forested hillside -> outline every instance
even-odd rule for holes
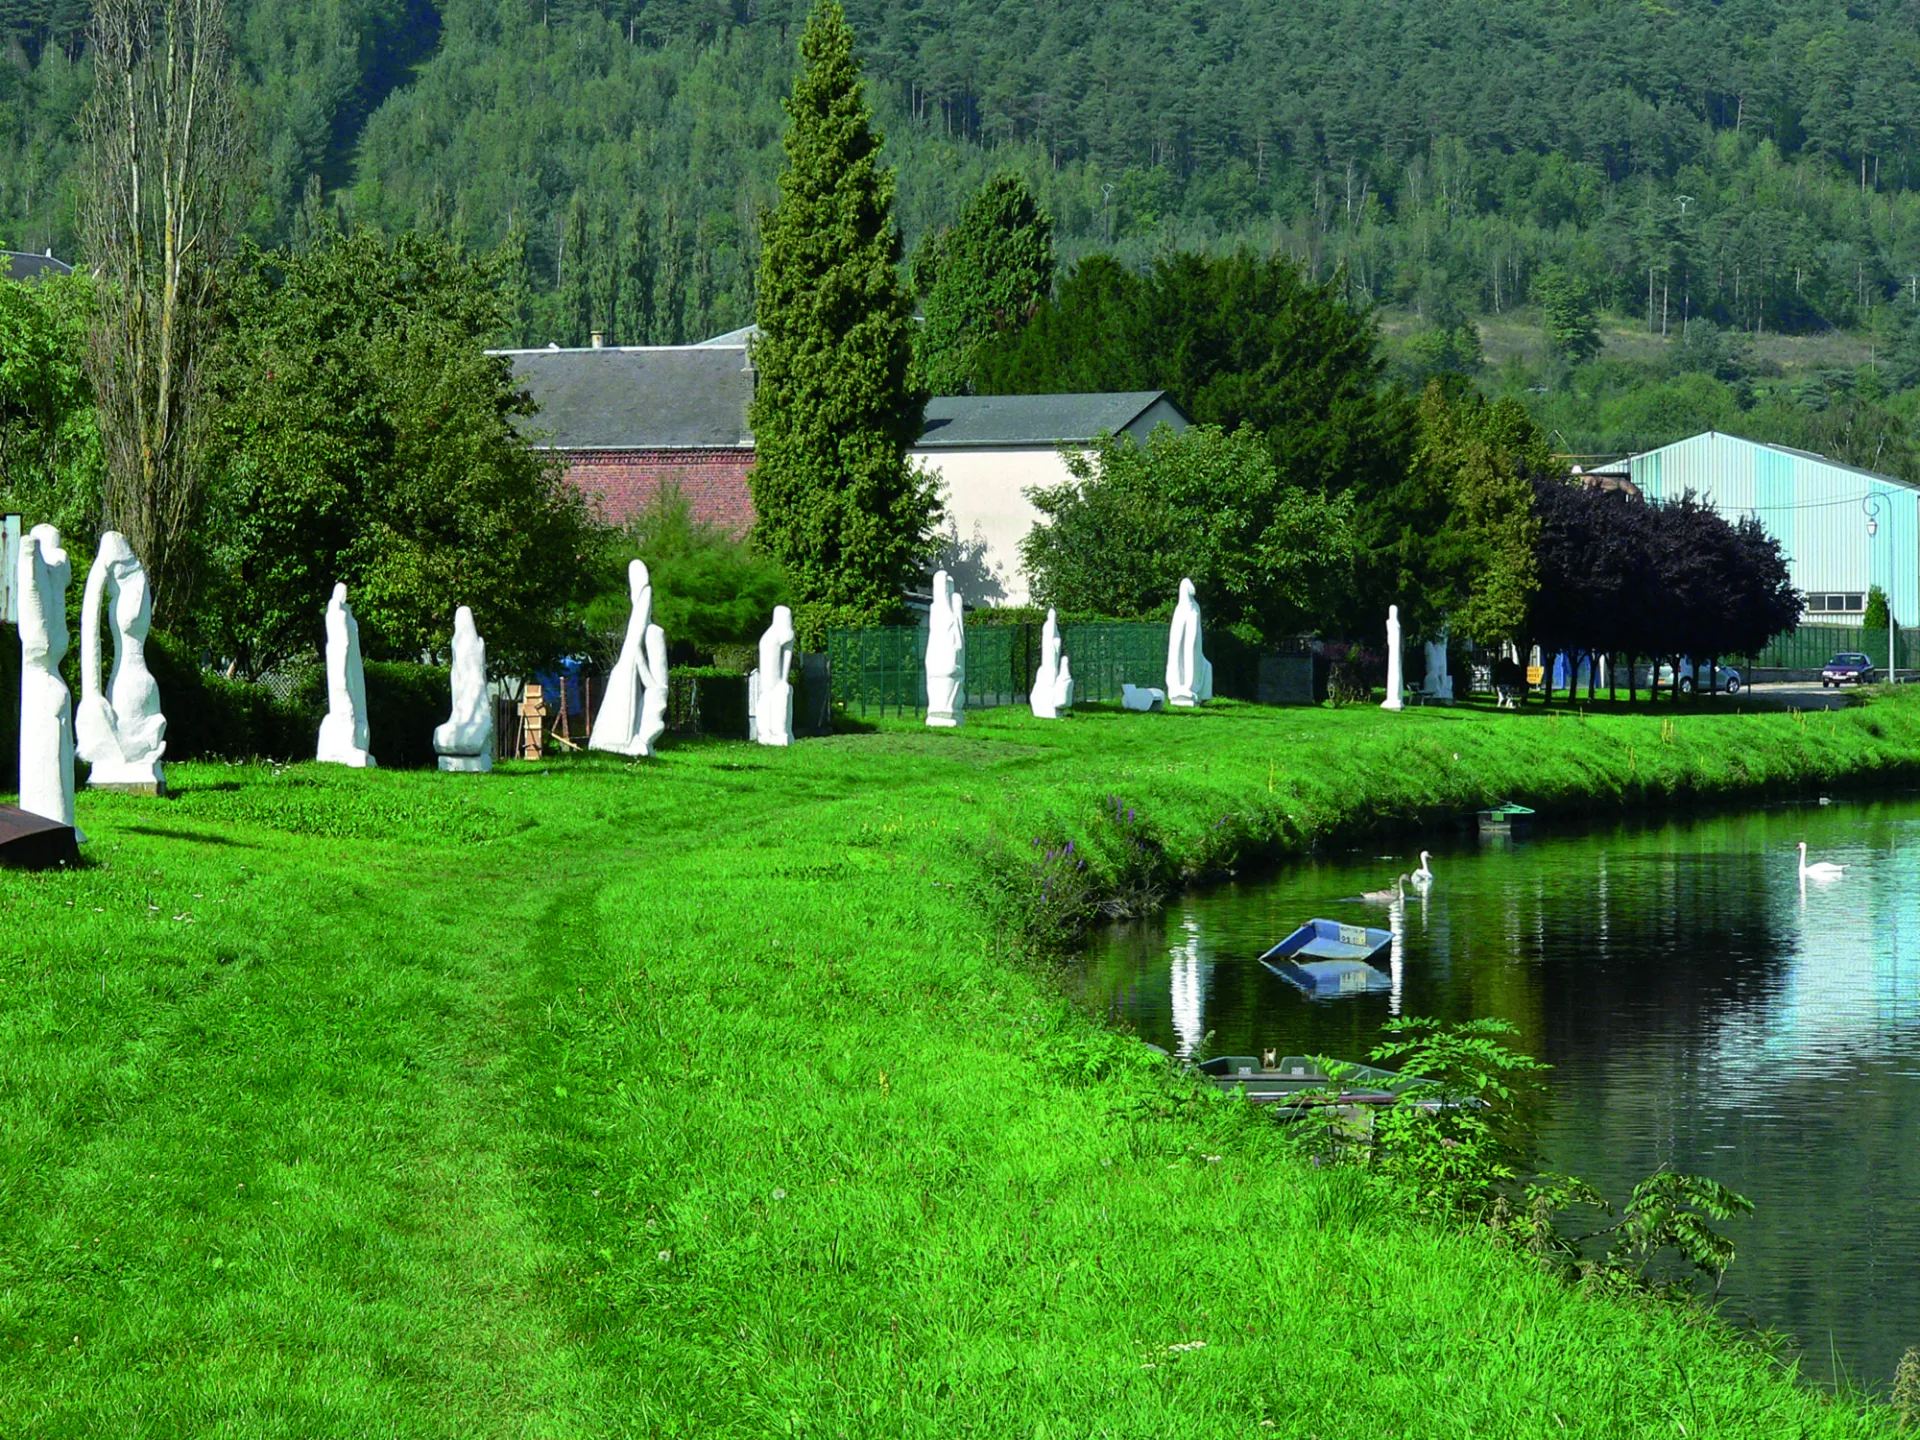
[[[1525,301],[1540,267],[1558,261],[1609,311],[1670,332],[1694,315],[1755,333],[1867,327],[1880,309],[1920,303],[1920,4],[1913,0],[1735,0],[1658,5],[1609,0],[1191,0],[857,1],[849,7],[896,164],[909,246],[999,169],[1020,169],[1056,219],[1063,260],[1104,247],[1135,263],[1171,248],[1245,244],[1295,255],[1322,276],[1344,262],[1358,294],[1430,320],[1500,314]],[[519,339],[578,341],[591,323],[624,342],[692,339],[750,319],[758,213],[770,201],[800,0],[236,0],[235,29],[258,133],[255,232],[296,242],[323,207],[392,229],[425,224],[489,247],[512,234],[527,255]],[[74,121],[86,87],[82,0],[0,0],[0,240],[72,253]]]

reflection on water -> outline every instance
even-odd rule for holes
[[[1751,1196],[1757,1215],[1728,1225],[1741,1253],[1726,1283],[1730,1315],[1791,1333],[1804,1344],[1808,1374],[1828,1375],[1834,1356],[1854,1382],[1884,1390],[1903,1349],[1920,1341],[1920,864],[1920,801],[1775,809],[1729,817],[1439,853],[1431,892],[1387,907],[1348,900],[1411,867],[1406,857],[1356,853],[1300,867],[1265,885],[1228,887],[1188,899],[1159,920],[1112,930],[1089,955],[1080,979],[1086,1001],[1177,1053],[1314,1053],[1361,1060],[1390,1016],[1502,1017],[1519,1028],[1518,1044],[1554,1066],[1552,1100],[1540,1132],[1545,1167],[1587,1177],[1616,1199],[1660,1164],[1705,1173]],[[1384,925],[1392,934],[1387,992],[1310,1000],[1257,963],[1258,954],[1313,916]],[[1840,882],[1800,884],[1794,843],[1806,839],[1812,856],[1849,865]]]

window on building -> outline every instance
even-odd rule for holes
[[[1865,595],[1857,592],[1809,592],[1806,597],[1808,613],[1823,614],[1863,613],[1865,608]]]

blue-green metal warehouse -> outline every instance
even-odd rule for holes
[[[1835,461],[1813,453],[1710,431],[1630,458],[1629,478],[1648,500],[1672,500],[1689,490],[1731,519],[1753,514],[1781,545],[1789,561],[1793,584],[1809,597],[1803,623],[1859,625],[1869,586],[1879,585],[1886,593],[1898,624],[1920,624],[1920,491],[1903,481]]]

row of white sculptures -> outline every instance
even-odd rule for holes
[[[20,808],[73,825],[75,753],[92,764],[89,787],[164,794],[165,716],[143,651],[151,624],[151,594],[143,566],[122,534],[103,533],[83,602],[82,697],[77,716],[59,669],[70,643],[64,607],[72,569],[56,528],[42,524],[23,537],[17,577],[23,655]],[[589,748],[634,757],[649,757],[666,726],[668,670],[665,631],[652,620],[653,591],[645,562],[634,560],[628,570],[632,614],[588,743]],[[358,768],[374,767],[359,630],[343,584],[335,585],[325,616],[328,709],[319,729],[316,759]],[[451,716],[433,735],[442,771],[490,771],[495,744],[493,710],[487,687],[486,650],[468,606],[455,612],[451,652]],[[930,727],[957,727],[964,719],[966,634],[962,601],[945,570],[935,575],[925,663]],[[793,744],[791,671],[796,641],[792,611],[782,604],[759,643],[758,666],[749,676],[749,740],[774,747]],[[1183,580],[1169,635],[1165,689],[1125,686],[1124,705],[1139,710],[1198,705],[1212,698],[1212,667],[1201,647],[1201,617],[1191,580]],[[1042,634],[1042,657],[1029,701],[1036,717],[1052,719],[1073,705],[1073,679],[1054,611],[1049,610]],[[114,632],[113,660],[105,687],[101,683],[100,620],[104,602]]]
[[[928,727],[953,728],[964,722],[966,638],[962,600],[944,569],[934,575],[925,664]],[[1183,578],[1169,630],[1165,688],[1123,685],[1122,706],[1141,711],[1197,706],[1213,698],[1213,667],[1202,650],[1202,620],[1192,580]],[[1050,607],[1042,631],[1042,654],[1030,692],[1030,708],[1037,718],[1054,719],[1073,705],[1074,685],[1068,657],[1063,654],[1056,611]]]

